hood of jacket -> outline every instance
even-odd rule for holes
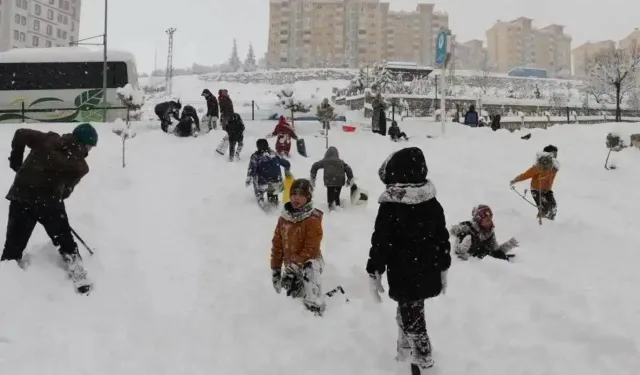
[[[339,160],[339,152],[337,148],[333,146],[332,146],[327,149],[327,150],[324,157],[325,159],[334,160]]]
[[[425,184],[427,181],[427,176],[428,170],[425,158],[422,150],[416,147],[410,147],[399,150],[390,155],[383,163],[379,169],[378,173],[381,181],[386,185],[401,184]]]
[[[553,154],[549,152],[538,152],[536,155],[536,161],[535,165],[544,170],[554,170],[558,171],[560,169],[560,165],[559,161],[555,158]]]

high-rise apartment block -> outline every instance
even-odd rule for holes
[[[324,66],[343,66],[356,67],[386,60],[393,60],[414,62],[423,65],[433,65],[435,61],[435,39],[439,30],[448,29],[448,14],[434,12],[433,4],[419,4],[415,12],[400,12],[390,11],[389,4],[375,0],[270,0],[270,23],[267,59],[269,67],[280,68],[294,67],[305,68]]]
[[[80,20],[81,0],[0,0],[0,51],[5,51],[14,48],[38,48],[60,46],[68,46],[70,42],[78,41]]]
[[[487,50],[483,47],[484,41],[475,39],[462,43],[456,43],[453,49],[455,58],[454,60],[456,64],[455,69],[472,70],[493,71],[494,69],[488,61]]]
[[[574,76],[582,78],[587,76],[588,72],[588,65],[590,60],[595,56],[602,53],[606,53],[608,51],[613,51],[616,47],[615,41],[611,40],[607,40],[593,43],[588,42],[572,50],[573,58],[573,68]]]
[[[487,49],[489,60],[498,72],[505,72],[517,67],[533,67],[547,70],[549,76],[558,77],[568,77],[571,73],[571,37],[564,33],[564,27],[559,25],[551,25],[541,29],[534,28],[532,19],[523,17],[507,22],[498,21],[495,25],[486,32],[487,40]]]

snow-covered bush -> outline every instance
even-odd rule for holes
[[[279,101],[278,105],[282,107],[282,108],[291,112],[291,116],[292,126],[294,125],[294,121],[295,113],[306,113],[310,111],[312,105],[306,104],[296,98],[294,90],[289,88],[285,88],[276,94],[278,95]]]

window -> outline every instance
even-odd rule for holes
[[[24,26],[26,26],[27,22],[27,20],[25,16],[21,16],[21,24]]]
[[[32,41],[33,46],[38,46],[39,44],[39,38],[37,36],[33,36]]]
[[[48,4],[49,2],[49,5],[53,5],[55,2],[55,0],[49,0]]]
[[[103,62],[70,62],[68,63],[0,63],[0,90],[37,90],[76,89],[94,89],[102,87],[102,76]],[[124,87],[128,82],[127,65],[123,62],[108,62],[107,83],[108,88]],[[51,42],[47,40],[46,46],[51,48]]]
[[[64,0],[59,0],[59,6],[57,6],[61,9],[65,8],[64,7]]]
[[[26,34],[24,32],[20,32],[20,40],[21,42],[25,42],[26,40]]]
[[[54,14],[53,10],[49,9],[47,13],[47,19],[49,20],[53,20],[54,18]]]
[[[14,31],[14,40],[19,40],[19,31],[15,30]]]
[[[53,29],[52,25],[47,24],[49,25],[47,25],[47,29],[46,31],[47,35],[51,36],[53,33]]]
[[[57,19],[58,23],[63,23],[63,15],[59,13]]]
[[[62,37],[65,41],[67,38],[67,31],[63,31],[62,33]]]
[[[35,14],[37,15],[41,15],[42,9],[41,5],[37,4],[35,4]]]
[[[20,24],[20,15],[18,14],[16,14],[14,18],[15,19],[15,23]]]
[[[57,37],[60,38],[62,37],[61,29],[57,28],[56,31],[57,29]]]
[[[64,22],[62,22],[66,25],[70,24],[69,23],[69,19],[68,16],[65,15],[64,18]]]
[[[47,40],[45,44],[47,48],[48,47],[52,47],[52,42],[48,40]]]
[[[69,1],[65,1],[64,4],[64,8],[65,10],[69,10],[70,6],[69,5]]]
[[[72,21],[71,24],[71,31],[75,31],[75,22]]]
[[[40,29],[40,21],[38,20],[34,20],[34,24],[33,27],[35,31],[39,31]]]
[[[21,0],[16,0],[16,7],[20,8],[21,6]]]

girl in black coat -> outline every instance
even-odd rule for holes
[[[403,149],[393,154],[384,162],[379,171],[380,178],[387,187],[379,199],[380,205],[371,242],[372,244],[366,269],[370,276],[372,287],[376,293],[382,292],[380,277],[386,270],[389,287],[389,297],[398,302],[397,321],[399,327],[398,348],[398,361],[410,360],[413,372],[433,366],[431,343],[427,333],[424,312],[424,300],[437,296],[446,289],[446,272],[451,264],[449,236],[442,207],[436,198],[435,186],[427,178],[427,165],[422,151],[417,147]]]

